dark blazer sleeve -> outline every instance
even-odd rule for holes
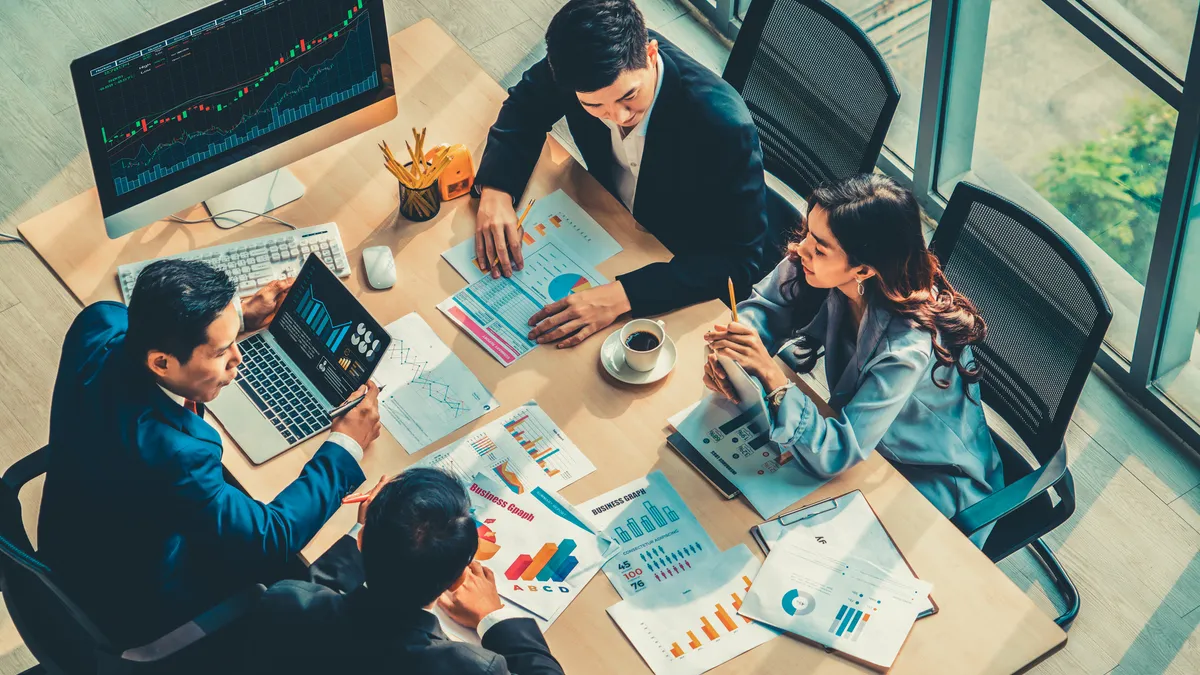
[[[492,670],[497,675],[507,672],[516,675],[563,675],[563,669],[551,653],[540,630],[534,620],[527,618],[514,618],[501,621],[490,628],[482,637],[482,647],[503,656],[508,670]]]
[[[720,126],[711,132],[697,131],[697,139],[712,139],[705,142],[705,170],[697,174],[698,188],[691,198],[704,206],[693,211],[696,220],[674,225],[685,229],[696,250],[679,250],[671,261],[651,264],[617,277],[625,290],[635,317],[662,313],[695,303],[727,296],[727,278],[732,278],[741,298],[745,297],[758,276],[767,231],[763,158],[757,130],[748,114],[717,111],[712,114]],[[653,196],[677,201],[690,199],[686,194]],[[638,200],[652,198],[639,191]]]
[[[548,133],[555,122],[565,115],[570,101],[556,85],[547,59],[543,58],[526,71],[519,82],[508,90],[509,95],[499,113],[497,120],[490,130],[475,181],[476,186],[497,188],[511,195],[515,203],[523,193],[540,155]]]
[[[365,481],[365,476],[352,456],[342,447],[330,442],[324,443],[295,480],[286,487],[269,503],[259,502],[225,481],[219,452],[214,451],[206,440],[194,438],[159,423],[144,432],[150,434],[161,434],[163,438],[142,440],[171,448],[164,467],[175,484],[174,494],[179,510],[197,532],[209,535],[215,547],[233,565],[241,564],[254,569],[276,570],[298,553],[340,506],[340,500]]]

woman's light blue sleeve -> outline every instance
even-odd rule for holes
[[[759,334],[764,344],[773,355],[784,341],[790,336],[793,310],[791,304],[783,295],[782,286],[796,276],[796,264],[785,258],[765,277],[754,286],[751,297],[737,304],[739,322],[753,327]]]
[[[922,377],[928,377],[928,368],[931,358],[931,344],[914,343],[895,350],[887,350],[871,362],[865,370],[865,378],[853,397],[836,417],[826,418],[821,416],[814,402],[802,392],[794,388],[787,391],[774,417],[771,440],[779,444],[784,451],[789,451],[813,473],[822,478],[835,476],[865,459],[879,443],[910,397]]]

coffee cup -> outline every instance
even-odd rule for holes
[[[665,324],[661,321],[645,319],[634,319],[626,324],[620,331],[620,337],[626,364],[630,369],[642,372],[647,372],[654,369],[662,352],[662,348],[666,338],[665,329]]]

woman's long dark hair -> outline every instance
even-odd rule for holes
[[[955,368],[963,379],[964,387],[979,380],[982,374],[977,362],[963,363],[959,359],[965,347],[982,341],[986,335],[986,323],[972,302],[953,288],[933,253],[927,248],[922,233],[920,208],[913,195],[890,178],[876,174],[865,174],[817,185],[808,201],[809,209],[820,208],[826,213],[832,234],[846,252],[851,266],[870,265],[877,273],[864,283],[868,294],[894,314],[909,320],[930,333],[936,362],[930,376],[939,388],[949,387],[949,378],[938,379],[938,368]],[[828,291],[809,287],[802,274],[798,274],[784,293],[797,308],[797,328],[807,324],[823,302]],[[816,345],[802,335],[798,344],[800,365],[804,372],[811,371],[817,359]],[[797,242],[807,236],[806,227],[802,222],[792,239]],[[788,258],[796,262],[795,246],[789,246]]]

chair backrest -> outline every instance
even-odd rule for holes
[[[822,0],[754,0],[746,15],[722,76],[742,95],[756,123],[763,148],[765,168],[805,198],[821,182],[872,171],[901,95],[888,67],[870,40],[850,18]]]
[[[1071,247],[1046,224],[1011,201],[963,181],[955,189],[930,245],[937,255],[951,284],[975,303],[988,326],[987,338],[972,350],[984,373],[981,388],[983,400],[1012,426],[1042,465],[1059,449],[1083,387],[1113,315],[1104,294],[1087,265]]]
[[[96,672],[99,655],[115,653],[106,637],[60,587],[50,568],[37,558],[22,522],[21,507],[16,491],[4,481],[0,481],[0,590],[15,625],[27,646],[41,664],[52,667],[51,672],[83,673]]]

